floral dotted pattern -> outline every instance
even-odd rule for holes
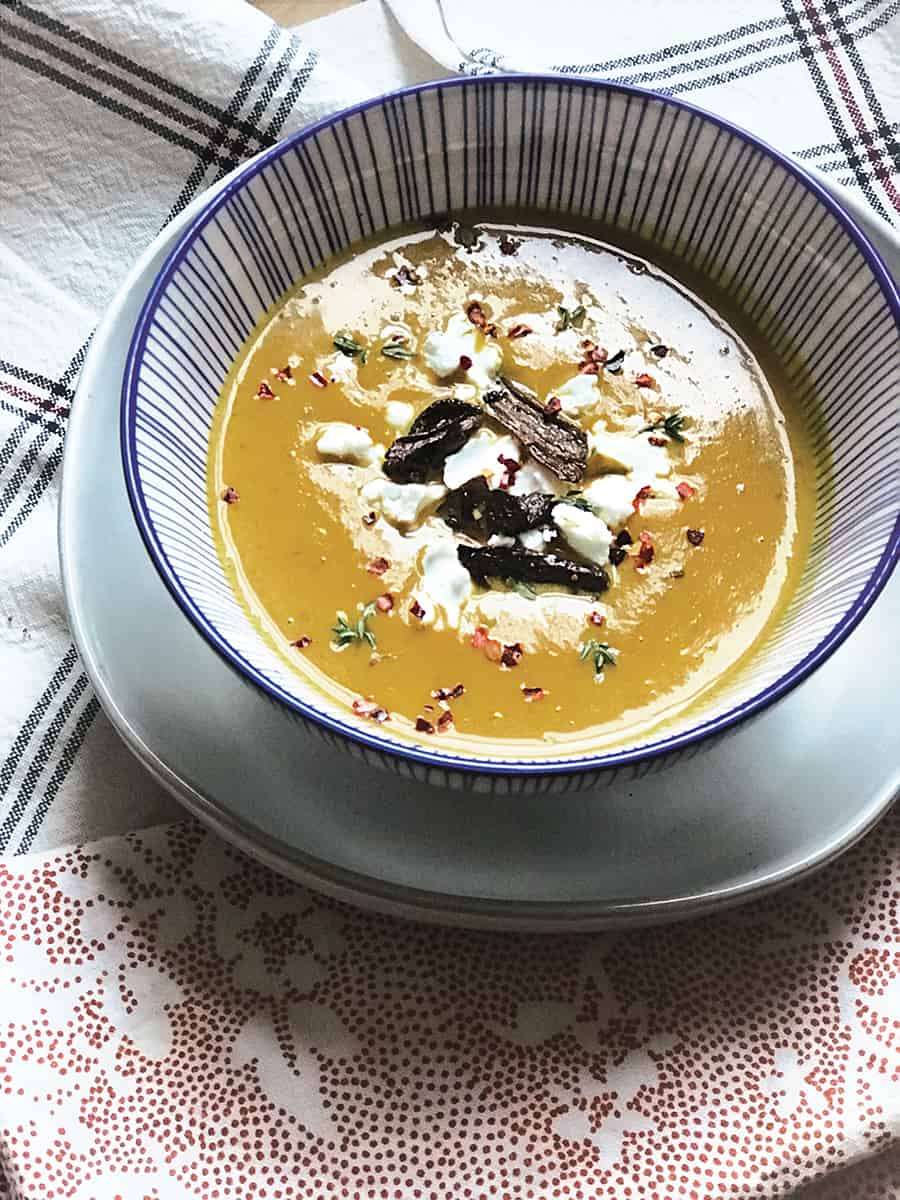
[[[724,916],[624,935],[515,936],[436,929],[357,912],[283,880],[189,823],[0,865],[0,1147],[12,1196],[30,1200],[289,1200],[370,1200],[677,1198],[695,1200],[799,1194],[811,1200],[895,1195],[900,1159],[891,1145],[900,1124],[900,917],[896,876],[900,811],[841,861],[793,891]]]

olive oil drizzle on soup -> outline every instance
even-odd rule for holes
[[[257,623],[295,669],[351,712],[402,737],[488,754],[544,755],[607,747],[657,730],[732,672],[783,607],[802,565],[811,525],[811,455],[789,396],[776,394],[751,351],[709,306],[651,263],[581,234],[488,222],[398,232],[335,259],[288,294],[250,337],[224,388],[211,439],[209,501],[212,524],[229,579]]]

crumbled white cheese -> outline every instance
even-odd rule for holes
[[[492,534],[488,540],[487,545],[497,547],[511,547],[515,545],[515,538],[509,535],[497,534]]]
[[[552,393],[560,400],[562,411],[566,414],[576,414],[596,404],[600,396],[597,377],[584,374],[577,374]]]
[[[537,551],[542,551],[546,544],[555,540],[556,534],[555,530],[544,528],[526,530],[518,535],[518,539],[521,545],[528,550]]]
[[[492,488],[498,487],[506,469],[499,460],[500,455],[520,461],[520,445],[509,435],[498,435],[488,429],[482,428],[470,438],[460,450],[447,458],[444,465],[443,480],[448,488],[453,489],[480,475],[485,477]]]
[[[358,366],[356,358],[338,352],[323,363],[324,373],[327,377],[341,382],[354,381],[358,378]]]
[[[672,464],[668,457],[665,446],[653,446],[646,436],[631,436],[607,431],[602,422],[597,422],[589,433],[590,467],[608,470],[619,470],[652,477],[662,477],[671,474]]]
[[[608,525],[615,529],[623,525],[634,514],[633,501],[642,484],[629,477],[619,474],[610,474],[596,478],[583,488],[583,494],[600,518]]]
[[[496,343],[488,341],[476,350],[477,343],[485,340],[483,336],[464,314],[457,314],[450,318],[445,331],[435,330],[426,335],[422,348],[423,357],[427,365],[442,379],[460,370],[460,360],[467,357],[472,364],[464,373],[469,382],[480,388],[488,388],[498,374],[502,363],[502,351]]]
[[[316,449],[324,458],[361,465],[369,465],[380,460],[384,453],[384,447],[374,444],[369,432],[362,427],[343,422],[334,422],[322,426],[322,431],[316,442]]]
[[[553,520],[568,544],[577,552],[592,562],[602,564],[607,562],[612,535],[606,523],[593,513],[570,504],[561,503],[555,506],[553,512]]]
[[[509,490],[510,494],[518,496],[536,492],[557,495],[563,495],[570,489],[571,485],[561,480],[539,463],[532,459],[527,459],[517,473]]]
[[[387,424],[393,429],[404,432],[412,422],[415,412],[414,405],[401,401],[389,401],[386,407],[385,416]]]
[[[398,528],[405,529],[413,525],[446,494],[446,488],[439,484],[398,484],[382,478],[377,478],[368,482],[361,490],[361,496],[368,505],[381,511],[386,520]]]
[[[458,628],[462,610],[472,593],[472,580],[467,570],[460,564],[455,540],[447,539],[429,547],[424,556],[422,582],[416,596],[425,611],[424,621],[429,624],[433,622],[436,628],[441,628],[444,623],[451,628]]]
[[[452,399],[467,402],[478,400],[479,391],[473,384],[458,383],[453,385],[452,392]]]

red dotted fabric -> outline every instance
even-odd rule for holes
[[[601,1200],[710,1200],[797,1194],[810,1200],[887,1200],[900,1180],[900,1155],[890,1146],[900,1127],[900,921],[897,878],[900,810],[842,860],[802,886],[736,912],[688,924],[617,935],[517,936],[445,930],[364,914],[292,885],[188,823],[0,865],[0,1150],[11,1195],[26,1200],[289,1200],[456,1200]]]

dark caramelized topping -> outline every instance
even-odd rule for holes
[[[431,404],[418,415],[407,434],[396,439],[387,452],[384,463],[384,473],[395,482],[422,482],[430,471],[442,466],[447,457],[461,449],[470,435],[482,423],[483,411],[480,407],[451,399],[442,399]]]
[[[486,584],[490,578],[501,581],[512,579],[519,582],[560,584],[573,590],[595,594],[605,591],[609,585],[609,578],[605,569],[577,563],[552,554],[546,555],[517,546],[493,546],[475,547],[460,545],[457,550],[459,560],[477,583]]]
[[[531,493],[521,496],[511,495],[508,490],[492,490],[483,476],[478,476],[448,494],[436,512],[451,529],[479,539],[485,539],[493,534],[512,536],[527,530],[550,523],[555,500],[551,494]]]
[[[558,413],[548,413],[531,390],[509,379],[501,377],[502,388],[486,392],[483,398],[494,417],[520,440],[531,455],[561,479],[576,483],[580,481],[586,469],[588,450],[587,433]]]

